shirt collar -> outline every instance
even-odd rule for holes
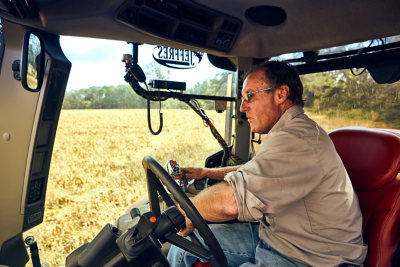
[[[302,107],[298,105],[294,105],[288,109],[281,117],[277,122],[272,128],[269,133],[275,132],[277,131],[284,126],[294,118],[299,115],[304,113],[304,111]]]

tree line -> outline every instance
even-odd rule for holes
[[[400,116],[400,82],[383,85],[377,84],[367,72],[359,76],[354,76],[348,69],[328,72],[311,74],[301,76],[304,88],[305,107],[310,111],[333,117],[384,122],[395,126],[400,127],[398,120]],[[142,109],[147,107],[147,101],[134,93],[129,85],[120,85],[116,87],[112,86],[94,87],[67,92],[64,99],[63,108],[68,109]],[[227,90],[228,72],[220,71],[210,78],[197,83],[191,88],[186,89],[188,94],[202,94],[224,96]],[[146,77],[168,80],[171,74],[167,71],[163,71],[154,63],[149,63],[145,69]],[[189,107],[185,104],[179,101],[170,99],[161,103],[163,109],[185,109]],[[210,101],[199,101],[202,107],[206,109],[212,109],[214,104]],[[159,108],[159,102],[152,102],[151,108]]]
[[[111,86],[104,86],[100,87],[94,86],[84,89],[70,91],[65,94],[63,105],[63,109],[140,109],[147,108],[147,100],[137,95],[130,86],[129,83],[125,85]],[[189,94],[212,95],[222,96],[226,95],[228,78],[229,73],[222,71],[218,71],[214,76],[197,83],[192,88],[187,88],[186,93]],[[151,62],[145,66],[144,71],[148,79],[152,79],[169,80],[170,76],[170,69],[163,70],[156,62]],[[189,108],[186,104],[177,100],[169,99],[162,102],[162,109],[185,109]],[[206,109],[213,109],[213,102],[209,101],[201,100],[199,102],[202,107]],[[159,108],[159,102],[151,102],[151,108]]]
[[[305,107],[314,112],[333,117],[384,122],[399,127],[400,125],[397,121],[400,116],[400,82],[385,85],[377,84],[367,72],[359,76],[354,76],[349,69],[329,72],[310,74],[301,76],[304,88]]]

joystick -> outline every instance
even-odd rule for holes
[[[179,184],[183,191],[186,192],[187,186],[187,180],[185,176],[185,174],[181,169],[178,163],[175,161],[171,159],[166,162],[166,164],[167,172],[174,178],[177,180],[179,180]]]

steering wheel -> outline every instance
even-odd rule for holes
[[[162,184],[164,184],[174,197],[191,221],[208,247],[208,250],[202,246],[193,233],[190,236],[192,242],[180,236],[173,232],[166,234],[164,238],[169,242],[174,245],[193,254],[210,263],[215,267],[228,267],[227,259],[214,235],[195,207],[186,195],[172,178],[160,164],[154,159],[151,157],[147,156],[143,158],[142,163],[146,173],[150,208],[157,218],[161,216],[160,208],[157,191],[166,203],[168,207],[175,205]]]

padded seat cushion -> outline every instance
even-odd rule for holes
[[[329,135],[333,142],[337,152],[341,158],[352,182],[353,186],[356,190],[371,190],[379,188],[393,180],[398,174],[400,167],[400,141],[398,133],[394,131],[353,127],[349,127],[332,131]]]
[[[364,241],[368,246],[368,255],[363,265],[367,267],[390,266],[391,261],[400,239],[400,177],[399,173],[400,165],[400,132],[396,130],[373,129],[363,128],[342,128],[332,132],[329,134],[341,159],[348,173],[358,197],[363,218],[363,237]]]

